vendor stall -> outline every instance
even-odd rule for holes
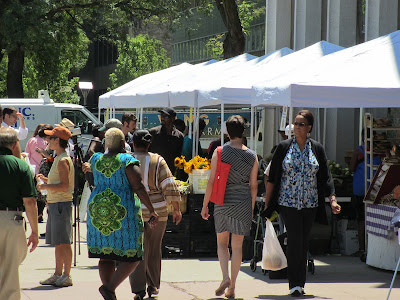
[[[293,107],[340,108],[377,108],[400,107],[399,97],[400,93],[400,30],[384,36],[337,52],[323,57],[315,63],[309,65],[307,70],[299,70],[283,77],[282,76],[272,81],[262,82],[253,86],[253,96],[252,105],[261,106],[279,105]],[[397,240],[388,240],[369,231],[368,236],[368,251],[367,262],[383,268],[393,269],[399,254]],[[388,257],[388,261],[385,261],[384,257]],[[362,113],[359,120],[363,119]],[[385,207],[379,206],[378,210]],[[382,252],[380,247],[385,248]]]

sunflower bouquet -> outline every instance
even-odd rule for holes
[[[187,162],[186,161],[184,156],[176,157],[174,161],[174,164],[176,168],[183,169],[185,173],[189,174],[192,173],[192,170],[199,170],[201,169],[206,170],[211,168],[211,163],[209,159],[200,157],[199,155],[198,155],[193,158]]]

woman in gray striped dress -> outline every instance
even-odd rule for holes
[[[230,164],[231,168],[228,177],[223,205],[214,205],[214,215],[215,227],[217,235],[218,257],[220,264],[223,277],[220,286],[216,289],[215,293],[218,297],[225,293],[225,297],[230,298],[235,298],[235,289],[236,279],[241,265],[242,257],[242,245],[244,236],[250,234],[252,217],[257,191],[258,160],[255,152],[251,150],[242,144],[245,123],[241,116],[232,116],[227,120],[226,125],[230,141],[223,146],[221,156],[221,161]],[[208,220],[209,216],[208,205],[214,182],[218,159],[217,153],[215,150],[211,162],[211,172],[205,195],[201,214],[204,220]],[[228,269],[230,253],[228,247],[230,236],[231,240],[232,255],[231,260],[231,277]]]

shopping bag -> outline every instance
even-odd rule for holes
[[[86,181],[83,189],[79,206],[79,218],[80,222],[84,222],[86,220],[86,216],[88,204],[88,201],[90,197],[91,193],[91,190],[88,181]]]
[[[265,270],[270,270],[274,271],[282,269],[287,267],[287,260],[285,255],[279,242],[277,237],[273,226],[270,220],[267,219],[266,224],[264,241],[263,246],[262,268]]]
[[[230,164],[222,162],[221,160],[221,156],[222,148],[220,145],[217,149],[218,159],[217,164],[217,168],[215,176],[214,181],[212,192],[210,199],[210,201],[216,204],[223,205],[225,192],[226,188],[226,185],[229,173],[231,166]]]

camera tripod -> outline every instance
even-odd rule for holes
[[[83,157],[82,150],[79,146],[77,142],[77,136],[73,136],[72,138],[74,146],[74,172],[75,170],[74,177],[74,191],[73,196],[74,216],[74,220],[73,224],[74,234],[73,240],[74,248],[74,266],[76,266],[77,251],[77,243],[78,245],[78,254],[81,255],[80,238],[80,226],[79,205],[80,201],[79,196],[82,194],[83,188],[80,184],[81,182],[80,176],[79,176],[82,169]]]

